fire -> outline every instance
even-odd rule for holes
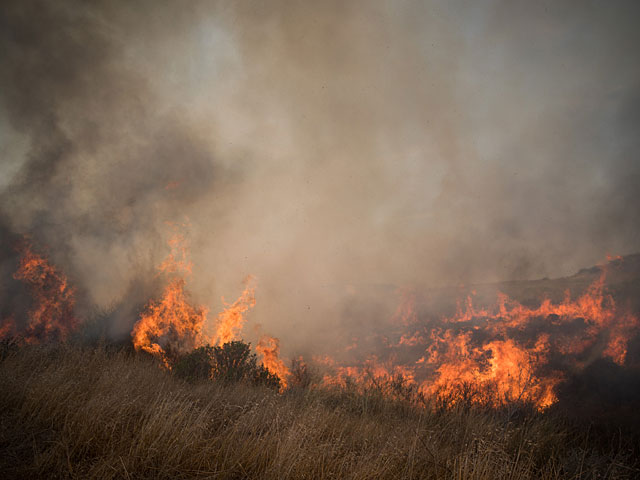
[[[133,344],[136,349],[145,351],[159,357],[168,368],[169,366],[168,357],[178,353],[183,353],[199,346],[203,343],[203,328],[207,315],[207,309],[203,307],[194,307],[189,302],[189,296],[185,289],[185,282],[182,278],[172,279],[165,289],[160,300],[150,302],[134,327],[132,333]]]
[[[416,293],[400,290],[401,302],[390,322],[391,331],[367,335],[363,340],[370,345],[380,345],[376,356],[362,351],[356,341],[340,351],[345,361],[340,362],[328,356],[315,357],[315,361],[325,367],[324,384],[344,386],[352,381],[364,385],[409,385],[424,396],[440,397],[452,402],[465,398],[498,406],[506,402],[529,402],[541,410],[556,402],[556,390],[567,371],[579,371],[596,358],[606,358],[620,365],[626,365],[629,340],[637,333],[640,323],[635,315],[619,311],[612,296],[605,288],[606,268],[600,267],[603,273],[575,299],[567,290],[563,300],[556,303],[544,298],[537,306],[524,305],[502,293],[498,294],[495,306],[477,307],[471,294],[452,315],[423,323],[416,309]],[[168,244],[170,252],[157,270],[168,279],[160,297],[148,302],[131,332],[134,347],[158,357],[168,369],[177,356],[205,344],[221,345],[239,338],[249,310],[255,306],[255,277],[245,277],[243,291],[233,303],[223,302],[226,308],[217,315],[211,334],[207,333],[208,307],[193,305],[185,281],[193,269],[185,236],[175,228]],[[33,305],[28,314],[28,323],[23,328],[12,315],[3,319],[0,325],[0,338],[22,336],[27,342],[63,340],[80,324],[74,313],[74,290],[63,273],[49,263],[46,257],[33,251],[31,244],[26,240],[20,248],[21,257],[14,278],[25,282],[33,297]],[[276,338],[263,334],[256,347],[265,368],[280,378],[284,389],[292,374],[280,357],[280,341]]]
[[[230,305],[222,300],[226,307],[218,316],[216,322],[216,332],[214,337],[217,344],[220,345],[237,339],[245,321],[243,314],[255,306],[256,302],[255,297],[255,288],[254,283],[255,277],[249,274],[242,283],[246,286],[239,298]]]
[[[634,316],[618,314],[613,298],[604,291],[605,272],[575,301],[567,291],[563,301],[555,305],[547,298],[536,308],[529,308],[503,294],[499,295],[497,305],[492,309],[477,309],[469,296],[465,311],[459,310],[456,316],[444,320],[444,329],[431,331],[431,345],[427,350],[426,364],[435,368],[435,375],[423,383],[423,388],[430,393],[442,392],[449,393],[462,383],[481,389],[491,384],[496,388],[497,401],[527,400],[542,408],[549,406],[556,400],[554,389],[563,379],[562,374],[549,364],[549,358],[552,353],[564,355],[564,362],[573,362],[577,369],[580,365],[576,358],[588,351],[599,350],[601,356],[609,357],[618,364],[624,364],[631,329],[638,327],[638,321]]]
[[[131,334],[135,349],[145,351],[159,358],[168,369],[176,356],[208,343],[223,344],[236,339],[245,321],[243,314],[255,305],[255,289],[252,275],[244,280],[245,288],[240,297],[232,304],[225,304],[227,308],[217,316],[216,334],[211,338],[206,332],[208,308],[204,306],[195,306],[191,304],[190,294],[186,289],[186,278],[192,273],[193,265],[189,258],[189,251],[186,238],[174,224],[169,224],[173,231],[168,243],[171,251],[158,268],[160,274],[169,275],[168,283],[159,299],[150,301],[145,308],[135,325]]]
[[[291,373],[279,356],[280,351],[279,339],[264,334],[260,339],[256,347],[256,351],[262,356],[262,363],[266,369],[280,378],[283,389],[287,387],[287,379]]]
[[[190,295],[185,289],[186,282],[184,278],[192,272],[192,264],[189,259],[188,250],[185,237],[178,231],[177,227],[172,225],[173,233],[169,241],[170,253],[158,268],[159,272],[170,275],[170,279],[159,300],[151,300],[147,305],[135,325],[131,334],[133,343],[135,349],[145,351],[161,359],[165,366],[169,368],[169,360],[178,354],[184,353],[205,343],[203,331],[207,317],[208,309],[203,306],[193,306],[190,302]]]
[[[572,333],[569,338],[561,332],[553,336],[556,342],[569,340],[562,349],[564,353],[578,353],[590,347],[606,332],[610,333],[603,353],[619,364],[624,364],[626,352],[626,340],[620,335],[637,325],[637,319],[629,315],[621,315],[617,310],[612,296],[604,292],[605,272],[587,288],[586,292],[575,300],[572,300],[569,291],[565,292],[565,299],[555,306],[549,299],[544,299],[538,308],[529,308],[503,294],[499,294],[497,308],[491,309],[475,309],[471,297],[467,298],[467,309],[463,312],[459,311],[455,317],[444,321],[449,324],[466,323],[482,320],[486,322],[485,328],[494,336],[508,336],[516,332],[525,330],[532,322],[546,318],[548,326],[561,327],[581,318],[586,322],[586,328],[581,331]],[[574,337],[579,333],[579,339]]]
[[[314,357],[315,362],[328,366],[331,372],[324,375],[322,381],[325,386],[344,388],[355,388],[362,391],[373,388],[390,397],[396,397],[403,392],[416,386],[413,367],[398,364],[393,357],[384,363],[376,355],[371,355],[360,365],[341,366],[336,362],[328,357]]]
[[[556,399],[553,389],[562,378],[555,376],[540,377],[535,374],[538,363],[543,362],[547,338],[541,338],[531,350],[523,347],[511,339],[491,341],[479,347],[472,346],[469,333],[463,334],[453,337],[447,332],[451,343],[445,349],[444,358],[440,358],[438,354],[434,354],[429,358],[428,363],[437,365],[436,374],[433,380],[422,385],[424,391],[432,395],[441,395],[455,398],[459,387],[470,388],[478,393],[494,393],[494,397],[489,399],[491,403],[498,404],[503,401],[508,402],[524,400],[531,401],[541,408],[551,405]]]
[[[49,262],[46,257],[33,251],[31,244],[25,240],[19,248],[21,256],[18,268],[13,277],[26,283],[33,298],[33,306],[28,313],[28,324],[22,329],[17,326],[13,318],[4,319],[0,328],[0,338],[19,335],[27,342],[32,343],[43,341],[64,341],[79,326],[79,321],[74,313],[75,300],[74,295],[74,290],[69,284],[66,276]]]
[[[324,376],[324,384],[344,384],[346,378],[365,383],[372,378],[389,379],[401,374],[406,381],[415,384],[425,396],[440,396],[454,402],[463,390],[475,392],[476,400],[498,406],[504,402],[525,401],[543,409],[556,402],[556,388],[564,379],[563,371],[584,369],[586,358],[606,357],[620,365],[625,365],[628,341],[640,325],[636,316],[618,311],[612,296],[605,291],[605,269],[602,275],[574,300],[567,290],[563,300],[555,304],[548,299],[543,299],[537,307],[528,307],[500,292],[495,306],[484,308],[476,307],[470,295],[454,315],[420,325],[415,308],[415,296],[403,293],[401,304],[391,321],[396,334],[376,336],[382,350],[381,357],[366,356],[364,360],[357,360],[357,349],[348,349],[354,360],[342,363],[328,357],[315,357],[330,372]]]

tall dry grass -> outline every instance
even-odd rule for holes
[[[576,434],[548,416],[536,414],[507,419],[502,413],[465,407],[436,411],[418,408],[374,394],[345,390],[300,389],[278,394],[270,390],[244,385],[224,386],[211,382],[188,385],[146,359],[129,353],[60,345],[56,347],[23,347],[7,353],[0,362],[0,478],[41,478],[114,479],[159,478],[360,479],[393,478],[482,479],[636,478],[640,474],[618,444],[610,453],[592,449],[587,435]]]

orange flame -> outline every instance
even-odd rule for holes
[[[454,402],[463,388],[479,393],[478,400],[496,405],[503,402],[524,401],[543,409],[557,401],[555,389],[563,379],[562,366],[578,370],[585,367],[585,358],[606,357],[623,366],[626,360],[628,342],[640,325],[635,315],[619,312],[611,295],[605,292],[605,271],[575,300],[566,291],[564,300],[556,304],[545,298],[537,307],[528,307],[500,293],[495,306],[490,308],[477,308],[470,295],[463,306],[459,305],[454,316],[420,326],[415,310],[415,298],[405,294],[391,324],[400,329],[393,344],[382,334],[375,337],[384,347],[385,361],[369,356],[364,360],[342,364],[328,357],[315,357],[316,362],[325,365],[329,372],[324,378],[324,384],[344,384],[347,378],[364,383],[377,378],[382,380],[401,375],[407,382],[413,382],[426,395],[440,395]],[[349,347],[348,354],[358,356],[357,348]],[[417,351],[420,358],[413,361]]]
[[[16,325],[13,318],[4,319],[0,328],[0,337],[18,334],[31,344],[40,341],[66,340],[70,333],[78,327],[79,321],[74,314],[74,307],[75,303],[74,290],[68,283],[66,276],[48,262],[47,258],[34,252],[30,243],[26,240],[19,248],[21,255],[19,266],[13,277],[26,283],[33,297],[34,303],[33,308],[28,312],[29,324],[21,331]]]
[[[151,300],[136,323],[131,334],[135,349],[145,351],[161,359],[166,368],[170,368],[170,362],[175,356],[208,343],[224,344],[236,338],[245,321],[243,314],[255,305],[255,288],[252,284],[253,276],[245,278],[245,289],[239,298],[232,304],[225,304],[227,308],[218,315],[216,333],[211,339],[205,332],[208,308],[201,306],[193,306],[190,302],[189,294],[185,288],[186,282],[184,277],[191,274],[193,265],[190,260],[186,239],[175,224],[168,224],[174,230],[169,242],[170,252],[165,260],[158,267],[159,272],[170,275],[170,279],[159,300]]]
[[[189,260],[185,237],[174,226],[174,232],[169,241],[170,253],[157,269],[161,272],[172,274],[173,277],[165,288],[160,299],[156,301],[151,300],[145,308],[135,325],[131,334],[133,343],[136,350],[143,350],[161,359],[165,366],[169,369],[169,358],[204,344],[203,329],[206,321],[208,309],[202,306],[193,307],[189,301],[189,294],[185,289],[185,280],[181,275],[191,274],[192,264]]]
[[[546,337],[540,338],[532,349],[524,348],[511,339],[491,341],[479,347],[472,347],[469,333],[454,336],[447,330],[445,336],[450,342],[442,359],[433,354],[427,362],[438,364],[435,379],[422,385],[423,390],[432,395],[455,396],[457,389],[462,385],[470,386],[476,391],[481,392],[495,389],[496,397],[490,400],[495,403],[525,400],[532,402],[540,408],[549,407],[556,399],[553,389],[560,381],[562,377],[551,375],[543,377],[535,375],[537,365],[545,360]]]
[[[133,344],[136,349],[145,351],[159,357],[168,368],[169,366],[168,357],[173,354],[182,353],[197,347],[203,343],[202,332],[203,326],[206,320],[207,312],[206,307],[193,307],[189,302],[189,295],[184,289],[185,283],[183,279],[174,279],[166,287],[160,300],[150,302],[134,327],[132,333]]]
[[[392,358],[387,362],[382,362],[374,355],[370,355],[362,365],[340,366],[334,361],[328,357],[314,357],[314,361],[331,367],[332,373],[325,374],[323,378],[323,383],[328,386],[333,386],[344,387],[351,384],[358,387],[362,387],[366,388],[371,386],[381,388],[395,379],[401,379],[408,384],[415,384],[414,372],[412,367],[398,364]],[[386,391],[387,394],[393,394],[393,392]]]
[[[218,345],[222,345],[236,339],[244,324],[245,320],[243,314],[255,306],[255,286],[253,285],[255,278],[249,274],[242,283],[246,286],[239,298],[230,305],[222,300],[226,307],[217,317],[215,338]]]
[[[567,291],[564,301],[556,305],[546,298],[537,308],[528,308],[500,293],[495,309],[475,309],[469,296],[465,312],[460,309],[456,316],[443,322],[448,328],[432,331],[431,340],[424,362],[436,368],[434,378],[424,382],[422,387],[429,393],[452,393],[454,388],[463,383],[481,389],[491,384],[497,387],[498,401],[529,400],[541,408],[551,405],[556,400],[554,389],[563,376],[548,365],[548,356],[552,351],[565,355],[578,355],[601,344],[600,354],[624,365],[631,330],[638,327],[638,319],[628,314],[622,315],[617,312],[613,298],[604,292],[604,273],[589,287],[584,294],[573,301]],[[535,321],[547,328],[556,328],[553,338],[547,333],[532,334]],[[584,322],[585,327],[564,329],[577,321]],[[486,337],[485,344],[476,337]]]
[[[279,356],[279,339],[264,334],[260,339],[256,347],[256,351],[262,356],[262,363],[266,369],[280,378],[283,390],[287,387],[287,379],[291,373]]]

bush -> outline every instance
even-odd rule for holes
[[[212,359],[212,353],[213,347],[207,345],[196,349],[189,353],[179,357],[173,366],[173,372],[178,377],[191,382],[206,380],[211,378],[211,373],[213,368]]]
[[[268,370],[262,365],[257,366],[253,374],[252,381],[255,385],[261,385],[279,391],[281,388],[281,383],[280,379],[277,375],[272,373]]]
[[[199,381],[211,379],[227,384],[237,383],[243,381],[276,389],[280,389],[281,383],[278,376],[270,372],[262,365],[258,365],[256,355],[251,352],[250,344],[242,341],[232,341],[219,346],[213,346],[207,345],[196,349],[191,352],[180,357],[173,366],[174,373],[179,377],[189,381]]]

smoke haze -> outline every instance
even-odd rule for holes
[[[129,332],[137,309],[157,288],[155,268],[167,253],[168,223],[185,225],[195,269],[188,283],[197,300],[219,310],[220,296],[235,297],[246,274],[258,276],[256,322],[277,333],[339,321],[344,311],[339,296],[361,285],[424,287],[566,275],[610,255],[640,251],[640,63],[638,59],[640,8],[636,2],[352,2],[334,1],[312,2],[69,2],[5,1],[0,8],[0,220],[2,274],[15,270],[11,239],[26,234],[42,245],[81,290],[81,308],[119,306],[114,332]]]

